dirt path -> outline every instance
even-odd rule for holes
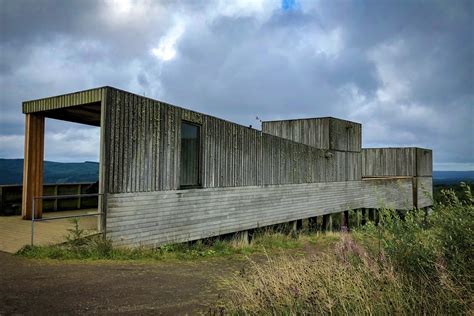
[[[121,313],[132,314],[179,315],[194,314],[207,311],[207,305],[218,298],[217,278],[230,274],[245,265],[245,260],[238,260],[234,257],[188,262],[145,263],[121,262],[90,262],[82,263],[42,260],[29,260],[0,252],[0,315],[19,314],[112,314]]]

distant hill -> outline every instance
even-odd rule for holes
[[[461,181],[466,182],[474,182],[474,171],[433,171],[433,181],[435,185],[438,184],[457,184],[461,182]]]
[[[45,161],[44,166],[45,175],[44,178],[44,183],[64,183],[87,182],[93,182],[98,181],[99,169],[99,163],[95,162],[71,163],[64,163]],[[11,184],[22,184],[23,164],[23,159],[0,159],[0,185]]]
[[[86,182],[94,182],[98,180],[99,168],[99,163],[95,162],[71,163],[64,163],[45,161],[45,176],[44,183],[63,183]],[[22,184],[23,163],[23,159],[0,159],[0,185],[7,184]],[[462,181],[469,182],[474,182],[474,171],[433,171],[434,184],[457,184]]]

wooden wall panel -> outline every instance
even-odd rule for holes
[[[107,92],[107,115],[105,122],[109,139],[106,150],[109,163],[105,166],[107,179],[107,192],[111,193],[122,192],[142,192],[153,191],[161,189],[163,184],[170,183],[172,179],[163,179],[167,174],[163,175],[159,170],[163,170],[161,163],[170,163],[161,158],[163,151],[161,141],[161,130],[162,124],[160,112],[161,108],[160,102],[145,98],[118,90],[112,89]]]
[[[417,148],[416,151],[417,167],[416,172],[417,176],[432,176],[432,150],[428,149],[421,148]]]
[[[416,179],[417,183],[416,187],[417,195],[417,207],[420,208],[428,207],[433,205],[433,190],[432,177],[417,177]]]
[[[361,124],[334,118],[328,117],[326,118],[298,119],[293,120],[271,121],[262,122],[262,131],[266,133],[318,148],[341,151],[345,151],[360,152],[362,143],[361,136]]]
[[[365,177],[390,176],[432,176],[432,151],[427,149],[410,147],[411,148],[375,148],[363,149],[362,154],[362,175]]]
[[[411,208],[413,204],[411,191],[412,183],[410,179],[390,180],[390,179],[377,180],[264,186],[249,186],[225,188],[215,188],[158,192],[113,194],[108,196],[108,211],[107,232],[115,245],[128,246],[156,245],[193,240],[259,227],[343,211],[348,209],[388,207],[399,209]]]
[[[158,190],[177,190],[180,184],[180,140],[181,124],[183,120],[201,125],[201,157],[200,168],[202,188],[242,186],[291,184],[321,182],[356,181],[365,176],[411,176],[417,172],[415,148],[389,149],[368,149],[361,153],[356,151],[360,143],[360,124],[331,118],[273,122],[266,127],[272,134],[281,134],[283,138],[216,118],[118,90],[111,90],[108,102],[108,126],[111,139],[110,151],[109,182],[109,192],[142,192]],[[420,175],[430,175],[431,155],[423,153],[426,163],[418,167]],[[318,149],[316,145],[339,148],[344,150]],[[316,146],[299,143],[287,138],[296,138]]]
[[[362,150],[362,176],[365,177],[392,176],[416,176],[416,148],[371,148]]]

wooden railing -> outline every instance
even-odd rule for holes
[[[22,193],[22,185],[0,185],[0,216],[11,215],[21,215]],[[83,197],[82,196],[64,199],[52,199],[43,202],[43,211],[46,212],[81,209],[97,208],[98,204],[98,200],[97,196],[91,197]],[[45,184],[43,187],[43,195],[49,195],[54,196],[59,195],[80,195],[88,193],[97,193],[97,186],[93,183],[68,183],[64,184]]]

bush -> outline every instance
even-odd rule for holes
[[[474,308],[473,294],[474,240],[474,201],[469,186],[462,184],[464,191],[461,199],[451,190],[441,191],[442,199],[435,204],[432,211],[414,210],[404,213],[386,209],[380,210],[378,226],[371,222],[351,235],[345,235],[333,253],[327,253],[308,258],[276,257],[263,264],[250,262],[250,268],[223,282],[231,294],[221,302],[219,312],[235,314],[423,314],[460,314],[471,313]]]
[[[439,244],[442,259],[446,264],[448,269],[456,279],[465,281],[472,286],[474,281],[472,270],[474,266],[474,200],[470,186],[461,182],[461,186],[464,190],[464,199],[459,199],[453,190],[441,190],[441,201],[436,205],[432,214],[430,217],[433,235]]]
[[[349,235],[344,235],[334,252],[324,253],[309,257],[297,258],[291,256],[269,257],[264,264],[249,261],[249,268],[244,269],[229,279],[223,280],[224,293],[229,293],[218,305],[211,309],[211,313],[247,315],[295,315],[342,314],[346,315],[433,314],[454,314],[465,313],[469,308],[468,302],[459,298],[459,288],[451,286],[442,286],[431,283],[429,279],[425,279],[422,286],[413,280],[410,275],[398,272],[393,263],[387,258],[374,257],[353,241]]]

